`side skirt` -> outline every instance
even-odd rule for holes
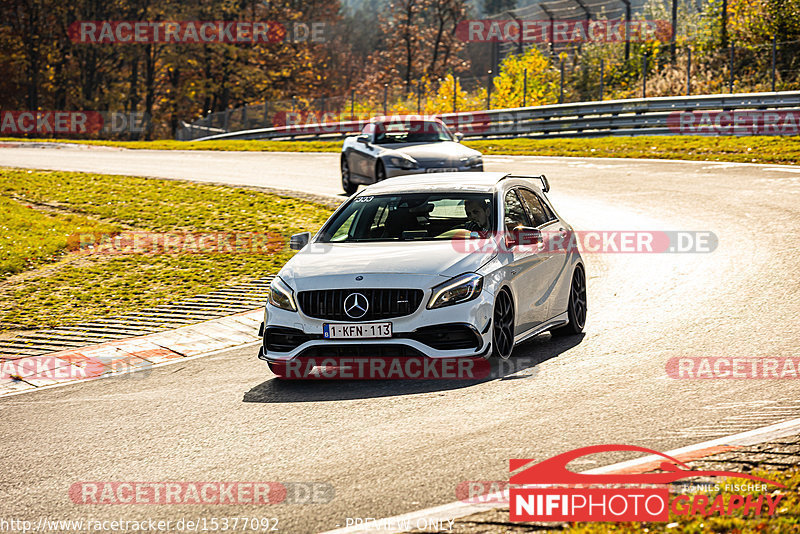
[[[523,333],[516,335],[514,340],[515,344],[523,341],[529,338],[556,327],[564,325],[569,322],[567,310],[561,314],[542,323]]]

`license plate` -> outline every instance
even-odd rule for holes
[[[334,324],[323,324],[323,334],[325,339],[350,339],[373,338],[388,338],[392,336],[392,323],[388,322],[383,322],[379,323],[356,323]]]
[[[455,167],[444,167],[440,168],[430,168],[426,169],[427,174],[428,173],[447,172],[457,172],[459,168]]]

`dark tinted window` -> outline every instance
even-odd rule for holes
[[[514,189],[506,193],[505,202],[505,217],[504,222],[506,231],[510,232],[518,226],[531,226],[530,222],[523,206]]]
[[[518,189],[519,193],[528,209],[528,212],[533,221],[533,226],[540,226],[555,218],[552,213],[536,194],[529,190],[525,189]]]

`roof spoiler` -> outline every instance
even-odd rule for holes
[[[517,176],[509,174],[501,178],[501,180],[507,178],[516,178],[527,179],[540,180],[542,184],[541,190],[545,193],[549,192],[550,188],[549,182],[544,174],[537,176]]]

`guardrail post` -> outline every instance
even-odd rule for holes
[[[686,83],[686,96],[689,96],[691,93],[691,60],[692,62],[691,48],[687,48],[687,60]]]
[[[772,47],[771,70],[771,89],[774,93],[776,89],[776,38],[773,34],[772,41]]]
[[[729,68],[730,72],[729,89],[729,93],[733,93],[734,79],[734,55],[735,45],[731,42],[730,51],[730,63]]]
[[[602,101],[603,100],[604,80],[604,61],[602,58],[600,61],[600,77],[599,96],[599,100]]]
[[[223,128],[227,133],[228,131],[229,125],[229,121],[230,113],[231,113],[230,109],[226,109],[224,113],[223,122]]]
[[[560,87],[559,104],[562,104],[564,100],[564,60],[562,57],[560,65]]]
[[[648,59],[648,55],[646,52],[643,56],[643,67],[642,72],[643,76],[642,85],[642,98],[646,98],[646,85],[647,73]]]
[[[523,90],[522,103],[522,107],[526,107],[527,82],[527,68],[525,68],[523,74]]]
[[[263,118],[263,122],[262,122],[265,128],[269,124],[268,120],[269,118],[268,114],[269,104],[267,100],[266,99],[264,103]]]

